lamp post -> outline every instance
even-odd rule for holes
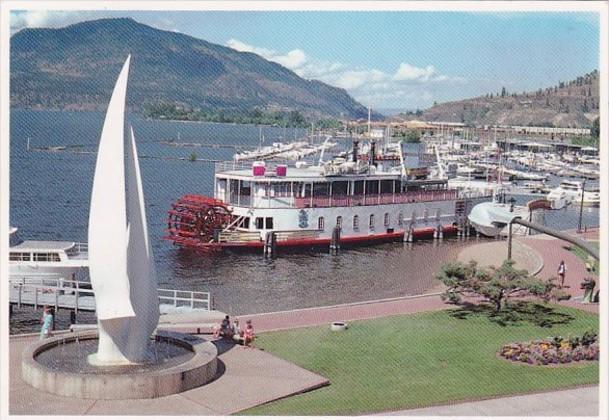
[[[585,190],[586,180],[584,177],[582,185],[581,197],[580,206],[579,217],[578,228],[577,232],[580,233],[582,232],[582,225],[583,209]]]

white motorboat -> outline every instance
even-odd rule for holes
[[[592,187],[588,188],[584,191],[582,183],[578,181],[573,181],[563,180],[558,187],[550,192],[547,197],[549,201],[555,200],[560,197],[563,192],[565,198],[568,202],[577,203],[582,202],[582,194],[583,196],[583,204],[587,206],[600,206],[600,191],[598,187]]]
[[[47,278],[72,280],[76,278],[77,274],[88,266],[88,249],[85,243],[62,241],[46,241],[22,240],[17,236],[17,227],[11,227],[9,231],[9,276],[15,281]]]
[[[561,188],[556,188],[547,195],[547,199],[551,204],[552,209],[561,209],[565,207],[570,204],[571,200],[565,191]]]
[[[473,207],[468,217],[468,219],[474,228],[483,235],[490,237],[496,237],[500,235],[507,235],[508,224],[515,217],[519,217],[525,220],[529,220],[531,212],[527,206],[512,206],[514,205],[495,202],[483,202]],[[513,234],[527,234],[528,228],[515,224],[512,229]]]

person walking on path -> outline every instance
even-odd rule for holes
[[[49,307],[45,305],[43,312],[41,320],[42,327],[40,333],[40,339],[50,338],[51,335],[53,322],[53,315]]]
[[[566,265],[563,259],[561,261],[558,268],[558,275],[560,282],[560,288],[564,288],[564,284],[566,272]]]

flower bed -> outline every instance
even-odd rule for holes
[[[525,363],[531,365],[551,365],[566,364],[574,362],[587,361],[595,361],[599,360],[599,347],[596,334],[592,333],[586,333],[581,337],[567,338],[559,337],[553,337],[543,340],[536,340],[528,342],[522,342],[510,343],[503,346],[499,352],[500,356],[511,361]]]

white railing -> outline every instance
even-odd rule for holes
[[[171,289],[158,289],[160,304],[169,304],[175,307],[187,307],[191,309],[197,309],[210,310],[212,309],[211,294],[208,292],[187,291]]]
[[[80,260],[84,260],[88,259],[88,243],[86,243],[76,242],[73,247],[69,249],[66,253],[70,259]]]
[[[89,281],[68,280],[56,278],[26,277],[21,277],[17,279],[13,277],[10,281],[10,302],[20,307],[24,305],[31,305],[35,307],[47,305],[54,306],[56,309],[60,307],[73,309],[77,312],[81,310],[95,310],[94,292]],[[158,289],[159,303],[176,307],[183,307],[192,309],[209,310],[213,309],[211,294],[207,292],[203,292],[169,289]],[[88,298],[83,301],[83,297]]]

